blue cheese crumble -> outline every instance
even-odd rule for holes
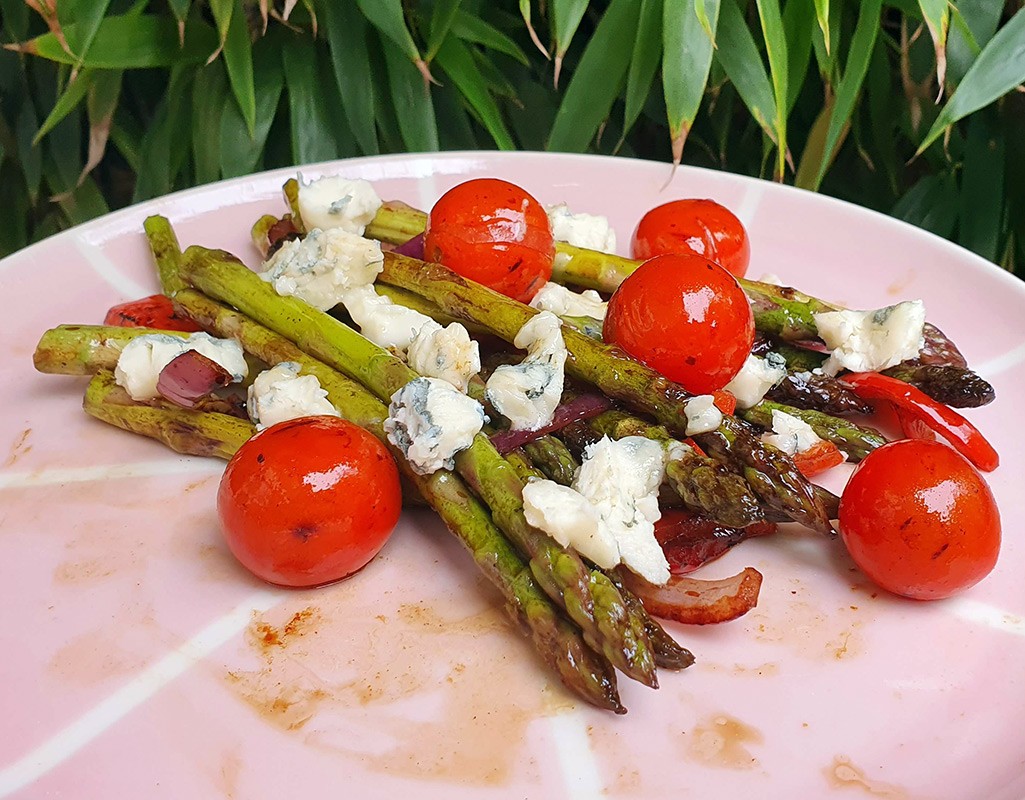
[[[555,240],[565,242],[573,246],[613,254],[616,250],[616,236],[606,217],[584,213],[573,214],[565,203],[547,206],[546,210]]]
[[[279,295],[296,297],[321,310],[329,310],[340,302],[347,290],[372,283],[383,268],[383,255],[379,242],[365,239],[358,235],[338,228],[328,230],[312,229],[304,239],[286,242],[266,263],[261,278],[270,283]]]
[[[604,320],[607,310],[607,304],[595,290],[586,290],[581,293],[577,293],[557,283],[550,281],[543,285],[530,302],[530,306],[536,309],[551,312],[557,316],[588,317],[600,320]]]
[[[698,395],[688,400],[683,408],[687,419],[686,436],[692,436],[716,430],[721,424],[723,416],[716,406],[712,395]]]
[[[786,361],[777,353],[770,352],[763,358],[750,354],[738,373],[724,388],[735,396],[739,408],[746,409],[752,407],[762,400],[767,392],[782,381],[786,375]]]
[[[669,577],[669,565],[654,534],[654,524],[661,516],[658,504],[658,490],[664,478],[666,451],[659,443],[642,437],[625,437],[615,441],[605,437],[585,450],[585,458],[570,489],[546,480],[531,481],[523,488],[524,512],[528,523],[547,533],[564,546],[572,547],[602,568],[611,568],[621,563],[653,584],[665,584]]]
[[[133,400],[148,400],[158,397],[157,384],[161,371],[173,360],[186,351],[194,350],[218,364],[231,374],[233,382],[240,382],[248,376],[248,366],[241,346],[236,340],[215,338],[204,332],[198,332],[186,337],[178,337],[165,334],[150,334],[137,337],[125,345],[120,354],[114,372],[115,382],[125,390]]]
[[[383,203],[371,184],[367,180],[345,178],[340,176],[325,176],[306,183],[300,174],[299,179],[298,206],[303,223],[308,231],[317,228],[324,230],[337,228],[362,236],[367,225],[373,220]]]
[[[814,314],[818,335],[832,352],[821,368],[826,375],[834,375],[844,369],[856,372],[882,370],[918,356],[924,344],[925,307],[921,300],[907,301],[876,310],[861,311],[843,310]]]
[[[453,469],[455,455],[469,446],[486,421],[483,407],[476,401],[455,389],[452,385],[440,379],[421,377],[411,381],[392,396],[388,416],[384,423],[388,440],[401,451],[417,474],[427,475],[442,469]]]
[[[251,420],[259,431],[281,422],[307,416],[341,416],[327,398],[327,392],[322,388],[316,375],[300,375],[301,366],[294,362],[282,362],[258,375],[248,390],[247,409]]]
[[[564,384],[564,369],[567,353],[558,317],[547,311],[542,311],[525,324],[518,332],[513,343],[518,348],[527,350],[527,355],[520,364],[498,366],[487,382],[486,398],[495,409],[508,419],[512,430],[537,430],[551,423],[555,411],[561,400]]]

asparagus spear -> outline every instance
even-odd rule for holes
[[[595,583],[579,557],[558,547],[555,542],[526,523],[522,508],[522,484],[513,468],[497,452],[482,433],[456,458],[456,466],[466,481],[482,495],[500,528],[529,556],[532,570],[552,599],[563,604],[567,612],[617,668],[649,685],[656,685],[654,661],[647,646],[643,625],[634,624],[614,589]],[[230,304],[300,346],[304,350],[367,387],[384,401],[417,375],[407,365],[336,320],[295,298],[279,297],[270,286],[228,254],[193,247],[186,251],[183,267],[185,278],[208,295]],[[621,624],[624,619],[631,620],[630,626]]]
[[[772,411],[777,410],[798,418],[809,424],[820,438],[833,442],[854,462],[861,460],[871,451],[885,444],[887,440],[879,433],[873,429],[858,425],[848,420],[810,409],[803,409],[767,400],[763,400],[754,406],[742,412],[742,416],[748,421],[768,429],[772,428]]]
[[[101,369],[94,375],[87,388],[83,404],[84,410],[93,417],[119,428],[158,440],[177,452],[190,455],[213,456],[227,460],[255,433],[252,424],[231,415],[174,408],[155,407],[134,404],[116,383],[110,370]]]
[[[549,435],[541,437],[523,446],[524,451],[531,461],[548,479],[566,486],[571,485],[575,477],[579,464],[571,452],[561,440],[554,436]]]
[[[652,416],[672,432],[684,432],[687,422],[683,404],[691,397],[683,388],[627,355],[616,347],[596,341],[564,325],[563,334],[568,352],[567,371],[575,377],[597,386],[607,395]],[[725,416],[718,430],[701,436],[698,440],[713,457],[731,462],[741,468],[758,495],[773,507],[783,510],[793,519],[821,532],[832,533],[832,528],[811,487],[786,456],[765,447],[734,418]],[[432,301],[450,314],[483,325],[508,342],[512,342],[520,328],[538,312],[531,308],[457,275],[442,265],[424,262],[394,253],[386,253],[380,280],[412,291]]]
[[[133,339],[143,335],[158,334],[187,338],[190,334],[179,331],[167,331],[145,328],[87,325],[61,325],[44,333],[36,347],[33,358],[35,368],[42,373],[72,375],[86,375],[95,373],[99,369],[113,370],[124,346]]]
[[[941,364],[926,364],[905,362],[882,372],[884,374],[913,385],[935,400],[955,408],[972,408],[985,405],[995,400],[995,391],[993,386],[970,369],[953,365]]]
[[[770,389],[765,395],[766,399],[805,409],[812,409],[829,415],[860,414],[872,414],[872,406],[862,400],[845,384],[836,378],[822,374],[789,371],[780,383]]]
[[[155,261],[162,290],[166,295],[171,296],[185,286],[180,276],[181,250],[176,236],[167,218],[159,215],[153,215],[144,220],[144,228]]]

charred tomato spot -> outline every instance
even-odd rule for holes
[[[317,526],[314,524],[305,523],[295,527],[293,530],[293,534],[296,538],[305,543],[317,532]]]

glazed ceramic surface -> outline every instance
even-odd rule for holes
[[[765,577],[758,608],[736,622],[705,628],[670,628],[698,656],[696,665],[680,674],[662,673],[658,692],[621,680],[625,718],[579,705],[546,673],[457,542],[429,512],[408,512],[377,561],[349,581],[309,592],[264,586],[236,565],[220,538],[213,502],[223,462],[183,456],[88,418],[80,409],[85,379],[35,374],[30,356],[43,330],[60,323],[98,323],[110,305],[158,290],[141,223],[149,213],[169,216],[182,243],[225,248],[256,265],[248,228],[261,213],[282,213],[281,183],[295,171],[280,171],[191,190],[131,208],[53,237],[0,263],[4,315],[0,375],[0,552],[3,623],[0,627],[0,797],[278,798],[283,797],[573,798],[842,797],[1011,799],[1025,797],[1025,542],[1025,507],[1019,487],[1025,466],[1020,407],[1025,388],[1025,285],[961,249],[891,219],[813,194],[726,174],[683,168],[670,177],[665,164],[583,156],[471,153],[363,159],[305,168],[306,176],[339,173],[373,180],[381,196],[428,209],[442,192],[470,176],[496,176],[521,184],[543,202],[610,216],[624,253],[637,220],[650,207],[680,196],[712,197],[732,209],[749,228],[753,278],[770,272],[814,295],[864,309],[922,297],[930,319],[957,342],[973,366],[996,386],[997,402],[967,414],[999,448],[1003,465],[988,477],[1001,506],[1006,541],[996,571],[976,588],[949,602],[915,603],[877,592],[855,569],[840,544],[794,528],[740,546],[699,574],[716,579],[754,565]],[[831,474],[829,488],[840,490],[847,472]]]

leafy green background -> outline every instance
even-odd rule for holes
[[[373,0],[0,0],[4,49],[0,54],[0,176],[5,196],[0,255],[118,207],[177,189],[278,166],[349,156],[392,152],[488,148],[599,152],[707,166],[794,183],[886,212],[955,241],[1012,271],[1025,271],[1025,15],[1021,0],[898,0]]]

